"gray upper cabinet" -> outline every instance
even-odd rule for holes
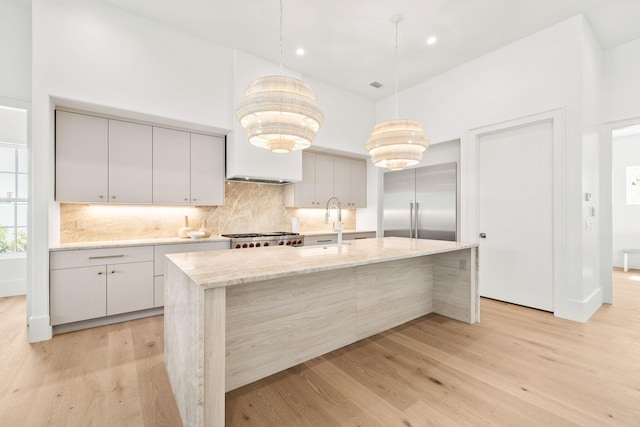
[[[106,203],[108,198],[108,119],[88,115],[71,113],[63,111],[56,111],[55,145],[56,161],[56,200],[66,202]]]
[[[190,187],[190,134],[187,132],[163,128],[153,127],[153,201],[158,204],[187,205],[191,204]]]
[[[56,115],[56,202],[183,205],[224,205],[225,156],[224,139],[220,137],[83,114],[57,110]]]
[[[333,194],[340,199],[342,208],[355,208],[366,207],[366,164],[364,160],[304,151],[303,156],[303,178],[302,182],[287,185],[285,189],[285,207],[314,207],[321,208],[325,207],[327,201]]]
[[[134,203],[147,204],[152,203],[152,126],[115,120],[109,120],[109,159],[108,163],[109,177],[109,202],[130,204]]]
[[[191,133],[191,167],[190,171],[191,193],[191,202],[195,205],[224,205],[225,159],[225,148],[224,139],[220,137],[195,133]]]

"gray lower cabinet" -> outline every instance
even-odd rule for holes
[[[50,258],[50,307],[51,325],[57,325],[152,308],[154,300],[153,265],[153,246],[142,246],[140,247],[93,249],[51,252]]]
[[[337,243],[337,233],[329,233],[325,234],[317,234],[309,236],[305,234],[305,240],[304,242],[305,246],[324,245]],[[361,232],[347,232],[343,233],[343,240],[356,240],[376,237],[376,231],[363,231]]]
[[[219,241],[215,242],[200,242],[177,244],[158,245],[154,247],[154,296],[154,307],[160,307],[164,305],[164,263],[165,259],[164,255],[174,253],[181,253],[205,251],[229,249],[231,244],[227,241]]]

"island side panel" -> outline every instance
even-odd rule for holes
[[[387,330],[432,312],[433,267],[429,256],[378,263],[357,267],[358,288],[357,293],[357,338],[362,339]]]
[[[165,365],[184,427],[204,426],[202,405],[204,368],[203,364],[202,317],[203,291],[183,271],[170,261],[165,261],[164,314],[164,353]]]
[[[438,314],[468,323],[474,323],[478,321],[478,312],[476,270],[476,248],[467,249],[432,255],[434,280],[433,295],[433,311]]]
[[[226,362],[226,390],[228,391],[347,345],[355,341],[356,285],[355,267],[300,275],[277,279],[227,287]]]
[[[225,422],[225,339],[226,309],[226,287],[209,289],[205,290],[204,341],[204,370],[205,374],[204,381],[204,426],[224,426]]]

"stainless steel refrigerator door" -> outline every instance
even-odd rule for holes
[[[415,173],[413,169],[398,171],[384,173],[384,207],[383,220],[384,236],[408,237],[412,237],[412,231],[411,218],[413,213],[411,209],[415,199]]]
[[[416,178],[416,197],[417,237],[425,239],[456,241],[457,205],[457,165],[456,162],[415,168]]]

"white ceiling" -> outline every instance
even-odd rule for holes
[[[294,0],[283,0],[284,65],[302,72],[306,76],[375,100],[394,93],[394,64],[395,25],[390,22],[392,15],[401,14],[405,17],[399,27],[399,86],[401,90],[582,12],[605,49],[640,37],[640,0]],[[103,0],[108,3],[153,20],[278,63],[279,59],[279,0]],[[438,36],[438,44],[428,47],[425,42],[429,35]],[[368,85],[375,80],[385,85],[379,90]],[[301,46],[307,53],[299,58],[294,51]]]

